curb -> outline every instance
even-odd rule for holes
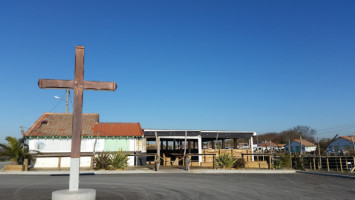
[[[81,176],[90,175],[108,175],[121,174],[119,175],[126,174],[295,174],[297,170],[225,170],[221,169],[213,170],[202,170],[197,169],[188,171],[180,170],[161,170],[157,172],[152,170],[140,170],[118,171],[81,171],[80,174]],[[38,175],[61,176],[69,176],[69,171],[39,171],[17,172],[6,172],[0,171],[0,176],[3,175]]]
[[[315,175],[324,176],[328,176],[337,177],[344,178],[355,179],[355,176],[351,176],[347,175],[339,174],[326,173],[316,172],[300,171],[296,171],[296,173],[307,174]]]

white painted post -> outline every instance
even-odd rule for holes
[[[71,158],[70,163],[70,173],[69,190],[72,191],[78,191],[79,184],[80,164],[80,158]]]
[[[202,152],[202,140],[200,135],[198,138],[198,153],[201,154]],[[199,156],[199,166],[201,163],[201,156]]]
[[[251,136],[250,141],[251,153],[253,154],[254,153],[253,144],[253,136]],[[254,157],[252,154],[252,161],[254,161]]]

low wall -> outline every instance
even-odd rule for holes
[[[34,169],[53,168],[69,168],[70,166],[70,157],[38,157],[35,162],[34,167]],[[90,168],[92,164],[92,157],[90,156],[82,156],[84,157],[80,157],[80,167],[83,168]],[[134,166],[134,156],[129,156],[128,159],[128,166]]]
[[[25,166],[23,165],[4,165],[3,171],[25,171]]]
[[[216,157],[225,154],[231,155],[236,158],[242,158],[242,154],[251,153],[251,150],[247,149],[203,149],[202,152],[202,154],[216,154]],[[204,155],[206,156],[202,156],[202,162],[211,163],[213,163],[213,156],[211,155]],[[247,161],[251,161],[252,159],[253,158],[249,155],[250,156],[244,156],[244,160]]]

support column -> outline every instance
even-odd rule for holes
[[[253,154],[254,153],[253,144],[253,135],[250,139],[250,145],[251,153]],[[252,161],[254,161],[254,157],[252,154]]]
[[[156,143],[157,153],[157,157],[155,161],[154,162],[156,169],[157,172],[159,170],[160,160],[160,147],[162,146],[159,146],[160,140],[160,139],[157,134],[157,132],[155,132]]]
[[[176,148],[176,140],[174,138],[173,143],[173,150],[177,149]]]
[[[215,149],[215,143],[213,139],[211,142],[212,148],[213,149]]]
[[[168,147],[168,140],[166,140],[166,152],[169,148]]]
[[[191,140],[188,140],[188,152],[191,153]]]
[[[233,141],[234,139],[234,149],[237,149],[238,148],[237,144],[238,146],[238,138],[234,138]]]
[[[225,149],[225,139],[220,140],[222,141],[222,149]]]
[[[200,135],[198,138],[198,153],[201,154],[202,152],[202,140]],[[201,162],[201,156],[199,156],[199,166]]]

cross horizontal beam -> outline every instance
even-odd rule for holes
[[[75,84],[74,80],[69,80],[51,79],[39,79],[38,84],[38,86],[42,89],[74,89]],[[90,81],[83,81],[82,85],[81,83],[76,83],[85,90],[99,90],[110,91],[114,91],[118,88],[116,82],[110,82]]]

